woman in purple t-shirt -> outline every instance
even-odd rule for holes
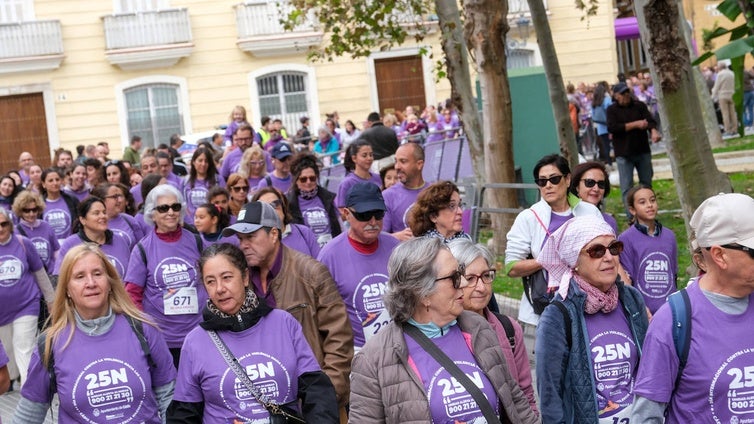
[[[298,322],[289,313],[269,307],[264,301],[260,301],[249,286],[248,267],[244,253],[237,247],[226,242],[207,247],[198,262],[201,279],[210,297],[203,311],[203,322],[186,336],[174,396],[168,412],[168,423],[191,423],[268,422],[270,412],[261,401],[277,404],[311,423],[338,423],[338,409],[334,389],[329,379],[320,368]],[[231,368],[230,364],[236,364],[238,369]]]
[[[72,228],[77,218],[77,214],[76,209],[78,205],[78,200],[62,190],[64,176],[62,172],[55,168],[48,168],[42,174],[42,188],[41,193],[46,203],[45,211],[43,213],[42,217],[53,229],[56,236],[60,240],[64,239],[72,233]]]
[[[115,269],[101,250],[94,244],[84,243],[70,250],[66,256],[61,267],[59,284],[52,311],[50,326],[36,343],[29,370],[29,381],[23,386],[13,421],[34,424],[43,422],[56,392],[60,402],[58,414],[60,423],[119,423],[123,422],[162,423],[173,392],[176,371],[163,336],[153,323],[132,304]]]
[[[16,216],[20,218],[16,227],[16,231],[20,234],[28,238],[33,244],[48,273],[51,272],[57,258],[60,248],[59,242],[53,230],[47,222],[38,218],[44,210],[45,204],[40,195],[27,190],[20,193],[16,198],[13,204],[13,211]]]
[[[304,225],[292,223],[292,219],[287,198],[273,187],[265,187],[256,192],[250,201],[258,201],[270,204],[275,210],[284,228],[281,229],[282,233],[282,243],[288,247],[315,258],[317,258],[321,249],[316,236],[310,228]]]
[[[357,139],[350,144],[346,151],[344,159],[344,166],[346,170],[346,175],[338,187],[338,193],[336,199],[336,203],[342,216],[345,216],[345,202],[349,189],[359,182],[371,182],[381,188],[382,182],[380,175],[370,171],[371,167],[374,161],[373,152],[371,145],[366,139]]]

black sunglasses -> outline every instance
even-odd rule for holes
[[[249,186],[234,186],[230,188],[233,190],[231,191],[238,192],[247,191],[249,190]]]
[[[454,289],[459,289],[466,286],[467,284],[462,285],[462,281],[466,281],[464,278],[465,269],[465,265],[460,264],[457,270],[451,274],[447,276],[435,279],[434,281],[437,282],[442,280],[449,279],[452,281],[452,285]]]
[[[606,180],[583,179],[582,179],[581,181],[583,181],[585,186],[588,188],[593,188],[596,184],[599,189],[606,189],[607,185],[607,184]]]
[[[599,244],[593,245],[586,249],[586,252],[591,258],[598,259],[603,257],[608,250],[612,256],[617,256],[621,254],[624,248],[624,244],[620,241],[616,240],[606,246]]]
[[[552,184],[555,185],[559,184],[564,176],[565,175],[557,175],[559,176],[554,176],[547,178],[538,178],[533,181],[540,187],[545,187],[548,181]]]
[[[312,182],[316,182],[317,181],[317,177],[315,176],[303,176],[298,178],[298,181],[302,183]]]
[[[357,212],[349,209],[350,213],[354,216],[355,219],[362,222],[366,222],[370,221],[373,217],[378,221],[383,219],[385,214],[385,210],[373,210],[365,212]]]
[[[24,213],[28,213],[32,212],[37,213],[39,212],[39,208],[37,207],[33,207],[35,208],[23,208],[22,211]]]
[[[9,228],[11,226],[11,222],[9,221],[2,221],[4,222],[0,222],[0,227],[5,228]]]
[[[165,204],[154,207],[154,210],[160,213],[166,213],[171,209],[175,212],[180,212],[182,208],[182,207],[181,203],[174,203],[170,205],[166,204]]]
[[[753,260],[754,258],[754,249],[752,249],[748,247],[736,244],[726,244],[720,246],[727,249],[729,249],[743,251],[747,253]]]

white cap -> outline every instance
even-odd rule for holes
[[[699,246],[703,248],[714,246],[720,246],[728,244],[736,244],[754,249],[754,199],[750,196],[738,193],[722,193],[706,199],[697,209],[692,216],[690,224],[696,235],[696,240]]]

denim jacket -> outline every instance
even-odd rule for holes
[[[572,279],[565,301],[558,295],[555,300],[563,302],[567,309],[571,320],[571,329],[572,343],[569,351],[563,315],[557,306],[550,304],[542,313],[537,331],[536,344],[536,366],[537,384],[540,400],[540,412],[544,424],[555,423],[597,423],[599,419],[591,356],[589,346],[589,338],[584,317],[584,304],[587,296]],[[639,357],[648,325],[648,319],[643,298],[637,290],[618,281],[619,300],[627,319]]]

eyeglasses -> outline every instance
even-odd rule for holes
[[[349,208],[349,211],[354,217],[357,221],[367,222],[374,218],[379,221],[383,219],[385,214],[385,210],[374,210],[363,212],[357,212]]]
[[[175,212],[180,212],[183,206],[179,203],[174,203],[170,205],[166,204],[165,204],[154,207],[154,210],[160,213],[166,213],[171,209]]]
[[[260,160],[261,161],[249,161],[249,165],[256,166],[260,166],[265,164],[265,162]]]
[[[721,247],[728,249],[743,251],[747,253],[753,260],[754,258],[754,249],[752,249],[748,247],[736,244],[728,244],[724,245],[721,245]]]
[[[540,187],[545,187],[548,181],[552,184],[554,185],[558,185],[561,181],[564,176],[565,175],[556,175],[558,176],[554,176],[547,178],[538,178],[533,181]]]
[[[315,182],[317,181],[317,177],[315,176],[303,176],[298,178],[298,182],[303,183],[311,182]]]
[[[468,281],[464,279],[465,267],[464,265],[459,265],[458,269],[451,274],[447,276],[435,279],[434,281],[436,282],[447,279],[451,280],[454,289],[459,289],[468,285]],[[462,283],[466,282],[466,284]]]
[[[233,192],[238,192],[247,191],[249,190],[249,186],[233,186],[231,188]]]
[[[480,279],[484,284],[489,285],[494,281],[496,274],[496,270],[490,269],[480,274],[468,274],[463,277],[468,281],[468,285],[471,287],[475,287]]]
[[[597,259],[602,258],[608,250],[612,256],[618,256],[624,250],[624,244],[620,241],[616,240],[605,246],[600,244],[596,244],[589,247],[585,251],[589,256],[591,258]]]
[[[465,202],[454,203],[450,202],[447,207],[451,212],[455,212],[459,209],[464,210],[462,209],[466,209],[467,205]]]
[[[244,143],[248,142],[250,142],[254,139],[252,137],[248,137],[242,138],[238,137],[234,139],[238,142],[242,142]]]
[[[39,212],[39,208],[37,207],[33,207],[35,208],[23,208],[22,211],[24,213],[29,213],[34,212],[32,213],[37,213]]]
[[[598,188],[603,190],[607,188],[607,183],[605,180],[583,179],[581,180],[587,188],[593,188],[596,184]]]
[[[125,197],[123,194],[113,194],[115,195],[111,195],[105,196],[105,199],[121,200],[126,198]]]
[[[11,225],[10,221],[2,221],[4,222],[0,222],[0,227],[5,228],[9,228]]]

